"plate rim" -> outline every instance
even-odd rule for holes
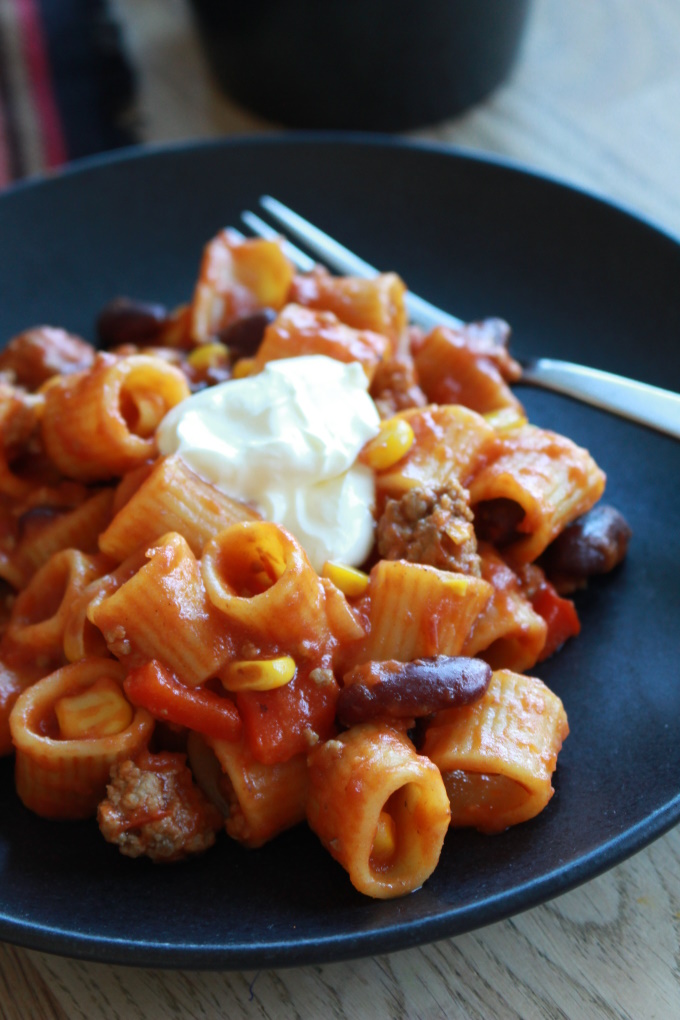
[[[132,967],[221,972],[319,965],[397,952],[464,935],[521,914],[593,880],[644,849],[680,822],[680,791],[676,798],[633,827],[572,862],[514,887],[506,892],[442,914],[401,925],[397,923],[375,931],[245,946],[185,944],[139,939],[130,940],[69,931],[30,922],[24,922],[0,913],[0,939],[15,946],[81,961]]]
[[[79,158],[59,167],[12,182],[0,192],[0,210],[5,200],[74,176],[84,175],[102,168],[153,158],[163,158],[195,151],[223,150],[262,145],[349,145],[427,152],[470,163],[478,163],[502,169],[573,193],[631,219],[675,244],[680,246],[680,235],[623,199],[611,197],[596,188],[570,179],[555,172],[534,167],[519,158],[440,140],[403,137],[397,134],[341,130],[312,130],[296,129],[288,131],[272,129],[268,131],[227,136],[140,143]]]

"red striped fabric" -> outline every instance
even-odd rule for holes
[[[0,186],[8,183],[11,179],[30,174],[37,174],[57,166],[65,161],[66,155],[62,126],[54,96],[49,64],[41,23],[34,0],[0,0]]]
[[[125,49],[123,33],[110,0],[0,0],[0,188],[19,178],[43,174],[71,160],[138,141],[133,123],[135,77]]]
[[[9,0],[10,4],[14,4],[19,24],[24,57],[28,72],[28,84],[37,115],[39,135],[45,168],[52,168],[65,162],[67,156],[62,125],[54,95],[45,41],[40,20],[37,14],[34,0]]]

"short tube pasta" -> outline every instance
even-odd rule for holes
[[[64,659],[64,634],[69,613],[74,602],[93,579],[101,576],[107,567],[104,557],[89,556],[74,549],[66,549],[52,556],[17,597],[2,643],[11,653],[15,661],[31,661],[42,665],[43,669],[59,665]]]
[[[451,826],[456,827],[472,826],[485,833],[494,833],[534,817],[546,806],[553,794],[551,780],[560,748],[569,731],[566,715],[561,700],[538,679],[501,670],[495,672],[485,695],[478,701],[470,705],[438,713],[426,733],[423,751],[441,771],[451,803]]]
[[[72,819],[92,817],[104,796],[111,767],[116,761],[130,757],[147,745],[154,726],[153,718],[143,709],[131,709],[123,693],[124,666],[110,659],[91,658],[65,666],[26,689],[17,699],[10,717],[10,730],[16,750],[15,780],[18,794],[28,808],[43,817]],[[95,702],[112,704],[116,714],[123,708],[123,719],[129,718],[127,724],[105,735],[85,735],[78,739],[66,739],[61,734],[54,716],[60,705],[73,706],[69,700],[88,694]],[[85,716],[88,708],[75,704]]]
[[[229,230],[222,230],[205,245],[198,278],[188,315],[188,332],[196,343],[207,343],[238,317],[263,307],[278,309],[284,305],[294,274],[292,263],[287,258],[278,242],[256,238],[244,240]]]
[[[177,455],[160,459],[130,498],[118,511],[109,525],[99,538],[99,545],[102,551],[121,561],[141,547],[151,545],[169,531],[181,532],[195,555],[199,556],[207,540],[231,524],[245,520],[256,520],[260,515],[246,504],[231,498],[194,473]]]
[[[9,666],[6,662],[0,661],[0,756],[7,756],[14,751],[9,724],[10,715],[16,701],[21,693],[43,675],[42,671],[33,664],[29,663],[19,665]]]
[[[201,562],[202,573],[209,600],[227,619],[229,632],[238,640],[258,641],[268,652],[287,652],[295,657],[301,649],[326,645],[330,637],[325,610],[325,592],[319,577],[310,565],[302,548],[288,531],[271,522],[245,522],[223,530],[205,546]]]
[[[428,335],[414,358],[420,384],[431,402],[448,405],[463,405],[483,414],[506,407],[522,412],[521,404],[508,385],[506,378],[516,380],[520,374],[520,367],[500,344],[487,342],[464,326],[458,330],[439,326]]]
[[[28,449],[38,430],[39,419],[43,409],[44,397],[37,395],[29,395],[3,382],[0,382],[0,496],[21,499],[29,495],[34,484],[28,479],[19,476],[13,469],[13,461],[17,455],[25,453]]]
[[[404,419],[411,427],[414,434],[414,441],[407,454],[396,465],[376,474],[377,499],[379,509],[387,498],[400,498],[410,489],[419,486],[434,489],[444,487],[453,479],[465,485],[497,445],[495,430],[480,414],[460,405],[431,405],[423,408],[413,408],[395,414],[395,420]]]
[[[386,724],[364,723],[313,749],[308,757],[310,789],[307,804],[307,818],[310,826],[334,858],[348,871],[351,882],[362,893],[380,899],[395,897],[419,888],[436,867],[449,823],[450,812],[447,794],[439,770],[426,758],[417,754],[408,738],[398,730]]]
[[[42,509],[41,513],[44,519],[39,525],[20,538],[12,552],[4,564],[0,564],[0,576],[16,587],[24,587],[38,569],[46,563],[52,555],[66,548],[78,548],[81,552],[97,553],[99,533],[110,523],[113,493],[106,488],[90,496],[70,509]]]
[[[101,601],[116,591],[140,569],[144,566],[146,559],[145,554],[140,551],[127,559],[114,570],[92,580],[78,596],[73,600],[68,608],[64,624],[63,641],[63,648],[66,659],[71,662],[94,656],[105,656],[108,651],[103,634],[91,621],[88,616]]]
[[[270,361],[307,355],[324,355],[343,362],[360,362],[370,381],[379,363],[389,348],[390,342],[384,335],[366,329],[358,330],[347,325],[330,311],[317,311],[290,303],[267,329],[255,359],[256,370],[260,370]]]
[[[501,441],[500,454],[476,474],[470,485],[470,502],[475,513],[478,535],[497,544],[512,567],[534,561],[569,523],[590,509],[603,494],[606,477],[588,452],[567,438],[531,425],[525,425],[515,430],[510,430]],[[502,521],[508,504],[516,504],[517,522],[511,528]]]
[[[90,605],[87,612],[88,619],[101,630],[110,651],[130,668],[155,658],[166,665],[189,686],[197,686],[215,674],[230,652],[229,640],[219,613],[212,606],[207,598],[198,563],[184,538],[176,533],[170,533],[148,552],[149,561],[116,590]]]
[[[396,659],[402,661],[442,654],[453,656],[459,655],[476,619],[492,595],[492,586],[482,579],[401,560],[382,560],[371,571],[368,595],[370,628],[368,636],[356,653],[356,661]]]
[[[243,740],[234,742],[207,737],[191,733],[188,746],[189,760],[198,782],[206,796],[222,810],[225,816],[225,828],[228,835],[244,845],[253,848],[261,846],[281,832],[304,821],[308,785],[308,772],[305,754],[299,754],[281,763],[265,764],[256,760]]]
[[[179,369],[160,359],[144,355],[120,358],[107,354],[100,354],[89,372],[62,378],[47,389],[42,424],[42,435],[46,450],[57,467],[68,477],[86,482],[107,479],[130,470],[156,454],[155,430],[167,411],[189,395],[188,382]]]
[[[370,279],[349,276],[343,277],[334,276],[318,266],[312,273],[295,277],[289,298],[292,302],[309,307],[333,312],[341,321],[356,329],[367,329],[388,336],[395,351],[407,327],[407,317],[404,299],[406,291],[403,281],[394,273],[384,273]]]
[[[544,648],[548,629],[546,622],[533,608],[530,602],[522,592],[518,578],[492,546],[482,543],[480,547],[482,577],[492,585],[493,593],[486,607],[477,618],[461,650],[463,656],[481,656],[494,668],[504,667],[520,673],[532,668],[539,659]]]

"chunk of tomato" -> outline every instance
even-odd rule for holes
[[[317,739],[324,740],[333,735],[336,705],[340,688],[329,670],[299,670],[288,684],[270,691],[242,691],[237,694],[236,701],[243,723],[244,734],[254,757],[263,764],[274,764],[286,761],[295,755],[309,749]]]
[[[548,627],[546,641],[538,661],[542,661],[557,651],[567,639],[578,634],[581,628],[580,622],[573,602],[560,596],[552,584],[546,580],[542,582],[532,597],[531,601],[534,609],[546,622]]]

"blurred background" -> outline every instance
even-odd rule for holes
[[[80,157],[134,143],[162,143],[286,130],[293,126],[385,130],[505,157],[621,202],[675,235],[680,235],[680,5],[677,0],[425,0],[246,0],[0,0],[0,183],[46,172]]]

